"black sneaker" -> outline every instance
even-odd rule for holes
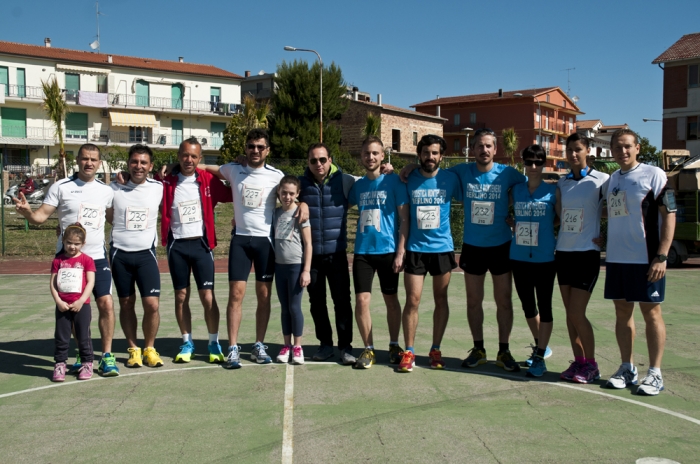
[[[332,346],[324,345],[320,345],[316,353],[312,356],[312,360],[317,361],[324,361],[330,358],[334,355],[334,350]]]
[[[405,351],[399,346],[401,345],[390,345],[389,348],[389,360],[390,364],[399,364],[401,360],[403,351]]]

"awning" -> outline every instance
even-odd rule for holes
[[[15,145],[23,147],[26,146],[54,146],[56,142],[52,139],[35,139],[29,138],[7,137],[0,137],[0,145]]]
[[[88,74],[108,74],[111,72],[109,69],[97,68],[93,68],[74,65],[62,64],[57,64],[56,67],[57,70],[70,71],[74,71],[79,73]]]
[[[157,123],[154,114],[144,113],[114,111],[110,110],[109,113],[112,126],[137,127],[156,127]]]

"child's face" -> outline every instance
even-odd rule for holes
[[[67,256],[74,256],[78,254],[84,244],[82,240],[77,235],[73,234],[63,239],[64,250]]]
[[[282,184],[278,189],[278,195],[279,199],[283,206],[288,207],[292,205],[295,201],[299,194],[299,193],[295,184],[288,183],[286,184]]]

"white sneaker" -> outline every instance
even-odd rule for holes
[[[301,346],[294,346],[292,349],[293,354],[292,357],[292,363],[296,365],[301,365],[305,363],[303,350]]]
[[[290,355],[291,347],[287,345],[286,345],[284,346],[283,346],[278,355],[276,359],[278,363],[288,363]]]
[[[610,388],[620,389],[624,389],[629,384],[636,385],[638,380],[638,372],[635,366],[632,371],[621,365],[618,369],[616,373],[608,380],[606,386]]]
[[[661,376],[650,372],[648,372],[637,389],[637,395],[643,395],[654,396],[658,395],[660,391],[664,390],[663,380]]]

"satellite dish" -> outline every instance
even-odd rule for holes
[[[574,102],[575,103],[579,101],[579,97],[578,96],[574,96],[573,98],[572,96],[572,99]]]
[[[99,48],[99,41],[97,40],[95,40],[89,45],[92,50]]]

